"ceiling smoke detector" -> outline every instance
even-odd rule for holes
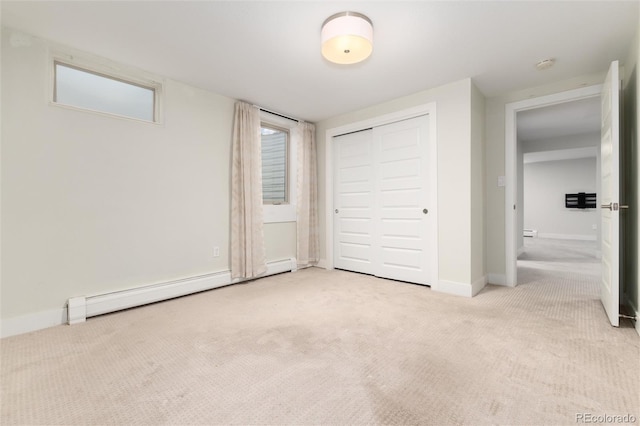
[[[556,59],[550,58],[549,59],[545,59],[540,61],[535,65],[537,70],[542,71],[551,68],[554,64]]]

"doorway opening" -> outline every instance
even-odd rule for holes
[[[511,103],[506,105],[505,112],[505,248],[505,285],[514,287],[518,282],[517,266],[518,250],[524,243],[524,213],[522,209],[524,193],[523,185],[524,179],[524,152],[518,152],[518,115],[530,111],[534,118],[547,117],[555,110],[544,110],[544,108],[551,107],[563,108],[565,104],[592,99],[599,99],[602,88],[602,84],[586,87]],[[545,128],[541,123],[536,127]],[[525,138],[534,138],[525,134]],[[535,154],[542,157],[542,154]]]
[[[585,274],[585,281],[597,295],[601,267],[599,258],[600,236],[600,210],[597,203],[600,190],[600,97],[596,96],[516,112],[517,200],[517,267],[516,284],[530,283],[550,276],[559,278],[567,274]]]

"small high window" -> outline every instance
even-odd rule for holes
[[[59,104],[153,122],[156,121],[156,89],[121,79],[55,61],[54,65],[55,71],[53,101]]]
[[[288,157],[289,131],[285,129],[279,128],[263,123],[261,129],[262,165],[263,204],[283,204],[288,203]]]

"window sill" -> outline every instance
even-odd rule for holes
[[[296,206],[293,204],[284,204],[280,205],[264,204],[263,207],[263,213],[264,223],[294,222],[296,221]]]

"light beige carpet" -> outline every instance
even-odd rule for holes
[[[568,272],[556,279],[549,270],[515,289],[489,286],[472,300],[433,292],[428,288],[339,271],[306,269],[92,319],[81,325],[63,326],[1,340],[1,424],[551,424],[576,424],[577,414],[608,415],[640,415],[640,339],[628,321],[619,329],[610,327],[598,299],[597,278]]]

